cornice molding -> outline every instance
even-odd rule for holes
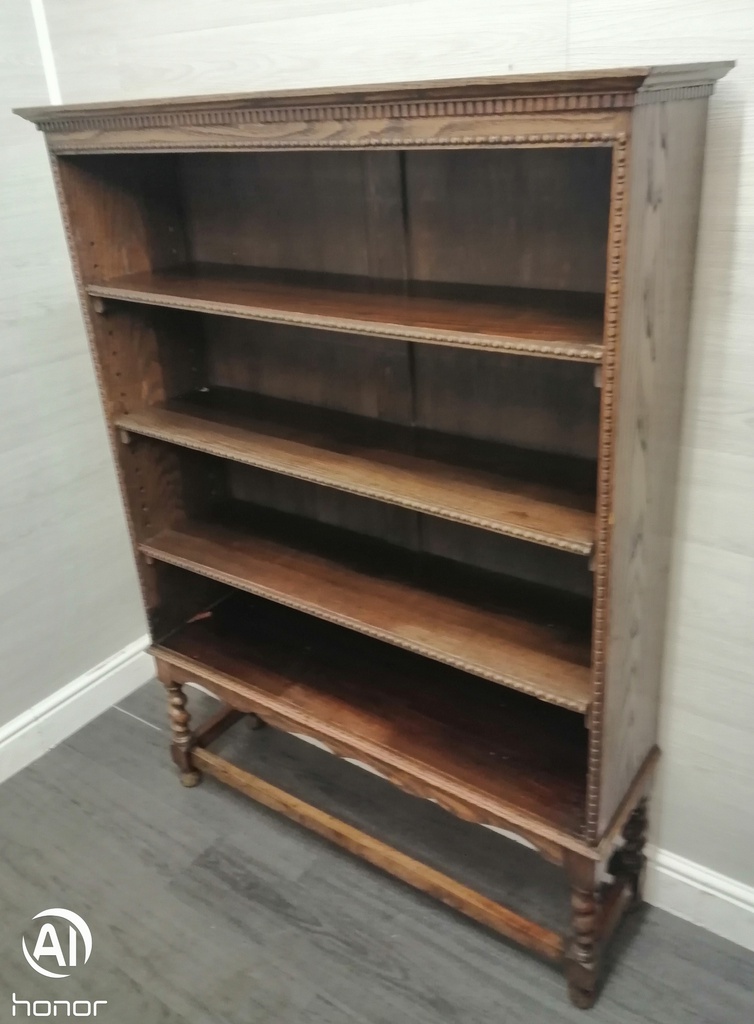
[[[439,100],[419,99],[412,101],[275,105],[222,106],[222,101],[208,109],[173,109],[165,110],[139,109],[135,103],[131,112],[118,112],[89,110],[75,113],[65,108],[49,108],[31,118],[42,132],[122,131],[161,128],[209,128],[218,127],[239,128],[251,124],[302,124],[323,122],[406,121],[420,119],[479,118],[521,114],[525,115],[631,109],[635,105],[673,100],[691,99],[709,96],[714,89],[713,82],[642,91],[570,92],[552,95],[504,96]]]

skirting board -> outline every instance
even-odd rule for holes
[[[33,707],[0,729],[0,783],[28,765],[154,677],[154,662],[145,652],[150,640],[145,635]],[[754,951],[754,889],[668,851],[650,847],[647,882],[645,895],[649,903]]]
[[[154,662],[146,653],[150,638],[142,636],[105,661],[94,667],[0,728],[0,783],[27,766],[117,702],[150,680],[154,675]]]
[[[645,893],[646,902],[702,927],[747,949],[754,951],[754,887],[748,886],[669,851],[650,847],[648,851],[649,860]]]

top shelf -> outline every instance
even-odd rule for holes
[[[602,297],[592,294],[512,289],[386,282],[332,275],[278,271],[213,264],[198,264],[173,269],[137,274],[86,286],[90,296],[234,317],[484,351],[495,351],[591,363],[602,361]]]

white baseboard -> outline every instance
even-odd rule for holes
[[[0,728],[0,783],[31,763],[118,701],[124,698],[154,676],[154,663],[146,653],[150,638],[143,636],[114,655],[77,678]]]
[[[668,851],[650,847],[645,897],[649,903],[696,924],[754,952],[754,887],[748,886]]]

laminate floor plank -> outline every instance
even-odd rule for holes
[[[270,728],[255,734],[251,741],[240,724],[224,736],[213,749],[257,776],[365,832],[374,834],[408,855],[531,917],[554,930],[563,930],[567,925],[568,894],[562,872],[542,860],[533,850],[501,838],[496,832],[458,819],[431,802],[404,793],[370,771],[364,771],[312,745]],[[383,885],[379,884],[380,898],[384,899]],[[381,880],[383,876],[377,871],[374,878]]]
[[[94,934],[92,959],[65,981],[65,999],[108,999],[108,1019],[149,1024],[396,1024],[490,1024],[537,1024],[541,1021],[584,1022],[584,1014],[568,1004],[559,972],[427,898],[208,779],[193,791],[180,788],[166,753],[162,692],[153,684],[130,697],[0,787],[0,911],[0,981],[5,999],[61,999],[59,984],[35,975],[24,961],[19,940],[36,912],[63,905],[84,915]],[[738,1024],[754,1017],[751,977],[754,955],[651,907],[634,918],[619,936],[616,963],[590,1019],[595,1024]],[[346,800],[351,814],[396,816],[395,830],[410,839],[410,812],[387,806],[382,781],[347,765],[350,774],[344,783],[322,751],[300,757],[290,736],[281,748],[273,730],[246,733],[243,721],[225,739],[228,748],[271,772],[275,742],[280,771],[325,801]],[[488,841],[511,847],[498,837],[480,835],[474,869],[480,872],[494,856]],[[410,840],[430,848],[447,826],[430,818],[426,833]],[[210,711],[214,701],[192,690],[191,704]],[[528,852],[513,847],[507,867]],[[447,855],[461,860],[463,839]]]
[[[267,960],[266,944],[271,934],[255,940],[253,928],[235,929],[228,920],[222,928],[208,922],[200,903],[185,901],[172,885],[191,867],[183,858],[166,871],[171,839],[161,842],[159,816],[171,810],[164,800],[155,816],[155,856],[150,860],[139,856],[139,842],[114,829],[112,817],[88,799],[90,790],[117,788],[118,774],[102,765],[96,773],[86,757],[64,746],[51,754],[51,789],[57,777],[67,778],[77,793],[73,801],[52,800],[44,816],[36,816],[17,777],[0,789],[0,816],[7,820],[3,803],[9,789],[19,790],[11,798],[19,810],[19,836],[5,836],[0,877],[0,892],[13,895],[3,902],[4,933],[14,937],[10,958],[15,990],[23,997],[51,999],[49,982],[33,974],[23,961],[19,939],[34,914],[49,906],[68,906],[84,916],[96,937],[90,972],[70,980],[80,983],[67,998],[87,998],[87,977],[99,998],[107,998],[110,975],[125,972],[135,993],[154,994],[179,1021],[285,1020],[314,999],[318,989],[305,986]],[[128,999],[122,1007],[111,1002],[121,1021],[137,1020]],[[266,869],[247,856],[247,870],[251,876],[264,875]],[[194,841],[194,862],[207,846],[203,835]],[[291,883],[280,874],[276,883],[283,892]],[[258,907],[252,923],[262,918]],[[25,816],[19,808],[27,804]]]
[[[296,881],[321,853],[321,841],[304,832],[298,844],[287,844],[288,824],[277,815],[268,814],[262,823],[243,813],[250,802],[240,794],[228,792],[233,798],[233,806],[217,803],[211,787],[202,786],[192,791],[176,785],[176,776],[168,755],[169,731],[161,733],[151,728],[142,740],[140,723],[126,719],[126,726],[115,710],[112,716],[102,716],[98,730],[84,729],[69,740],[70,747],[86,757],[89,763],[105,769],[139,787],[140,792],[148,792],[168,816],[172,807],[178,820],[176,832],[197,822],[212,839],[204,845],[208,847],[218,834],[231,837],[250,852],[250,856],[256,866],[273,868],[276,874],[288,881]],[[214,699],[199,691],[191,691],[190,702],[197,721],[212,714],[219,706]],[[147,687],[162,698],[162,686]],[[138,746],[132,742],[135,732],[141,738]],[[194,856],[200,851],[197,845]]]

